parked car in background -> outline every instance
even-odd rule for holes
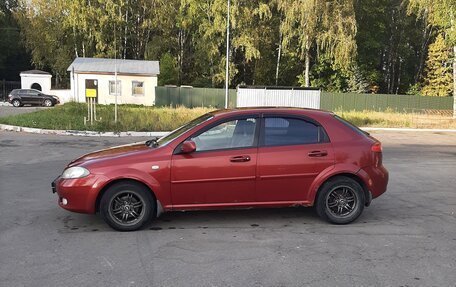
[[[8,102],[12,104],[15,107],[19,107],[25,105],[39,105],[49,107],[53,106],[60,103],[59,98],[55,96],[47,95],[38,90],[32,89],[15,89],[9,94],[8,98]]]
[[[162,138],[134,144],[121,146],[90,153],[71,162],[52,184],[52,190],[58,194],[58,203],[63,209],[83,213],[99,213],[110,226],[117,230],[126,231],[139,229],[152,218],[158,216],[164,211],[234,208],[306,206],[315,206],[317,212],[323,219],[336,224],[346,224],[355,220],[372,200],[386,191],[388,180],[388,173],[382,163],[382,147],[379,141],[330,112],[318,110],[291,108],[246,108],[240,109],[215,111],[204,115],[175,130]]]

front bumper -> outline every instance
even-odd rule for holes
[[[96,209],[96,200],[101,187],[100,177],[91,174],[83,178],[73,179],[63,179],[59,177],[54,180],[51,184],[52,193],[57,193],[59,206],[67,210],[80,213],[95,213]]]

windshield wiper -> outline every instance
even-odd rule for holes
[[[155,148],[159,146],[158,139],[160,138],[156,137],[154,138],[153,138],[149,140],[148,139],[145,143],[146,146],[153,147]]]

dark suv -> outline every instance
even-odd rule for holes
[[[34,105],[40,105],[50,107],[60,103],[58,98],[54,96],[44,94],[38,90],[32,89],[15,89],[9,94],[8,98],[8,102],[12,104],[15,107],[19,107],[25,104]]]

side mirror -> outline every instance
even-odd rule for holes
[[[188,140],[184,142],[181,147],[181,153],[185,153],[185,154],[194,152],[195,150],[196,152],[196,146],[195,142],[191,140]]]

